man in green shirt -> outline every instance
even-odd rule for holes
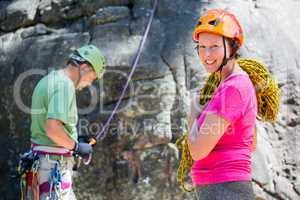
[[[32,152],[39,155],[38,166],[30,184],[32,186],[29,199],[38,199],[56,198],[65,200],[75,199],[72,189],[72,168],[74,163],[73,152],[80,156],[88,156],[92,151],[92,146],[87,143],[77,141],[78,136],[76,126],[78,119],[75,90],[80,90],[90,85],[96,79],[100,79],[104,73],[105,63],[104,57],[98,48],[93,45],[86,45],[72,52],[65,68],[59,70],[53,71],[39,81],[35,88],[32,96],[31,119],[31,132]],[[57,174],[62,178],[53,177],[52,174]],[[60,180],[59,184],[56,180]]]

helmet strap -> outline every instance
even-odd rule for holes
[[[224,51],[224,55],[223,60],[220,66],[217,71],[218,72],[219,70],[221,74],[223,67],[227,64],[228,60],[227,58],[226,43],[225,38],[226,37],[222,36],[223,44]]]
[[[80,64],[76,67],[78,67],[79,73],[78,82],[77,80],[76,86],[77,86],[83,76],[89,72],[85,69],[81,69],[80,66],[82,64]]]
[[[229,58],[227,58],[226,43],[225,38],[226,37],[222,36],[224,51],[224,55],[222,63],[216,72],[220,71],[221,74],[223,68],[228,62],[230,60],[234,57],[234,53],[232,56],[231,54]]]

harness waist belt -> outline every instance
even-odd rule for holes
[[[33,153],[42,154],[56,155],[60,155],[68,157],[71,157],[72,155],[72,151],[63,147],[51,146],[41,145],[37,144],[33,144],[31,145],[32,151]]]

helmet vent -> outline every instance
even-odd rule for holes
[[[217,26],[220,22],[220,20],[216,19],[214,20],[208,22],[208,23],[213,26]]]

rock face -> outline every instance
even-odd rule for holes
[[[300,117],[300,84],[299,79],[300,47],[298,43],[300,32],[299,10],[300,3],[292,0],[286,1],[280,0],[271,3],[265,0],[233,1],[220,1],[160,0],[154,20],[137,69],[116,116],[113,121],[106,137],[96,147],[91,165],[81,167],[75,177],[75,191],[78,199],[115,199],[195,199],[194,193],[183,193],[176,182],[176,171],[178,164],[177,154],[171,143],[186,130],[186,117],[190,94],[202,84],[206,75],[200,64],[191,39],[193,28],[200,14],[210,8],[224,8],[236,13],[245,31],[246,42],[241,51],[242,56],[257,58],[266,63],[282,89],[282,106],[278,120],[275,124],[258,123],[258,143],[257,150],[253,157],[253,183],[257,199],[300,199]],[[84,44],[90,43],[99,47],[107,57],[108,67],[104,79],[78,94],[78,100],[80,119],[78,126],[79,133],[83,135],[92,135],[99,131],[113,109],[130,70],[149,16],[153,1],[149,0],[102,0],[98,1],[56,0],[15,0],[13,1],[0,1],[0,83],[3,87],[0,91],[0,131],[1,135],[0,168],[1,179],[0,186],[1,199],[18,199],[18,183],[14,177],[19,154],[29,148],[30,129],[30,119],[29,110],[33,88],[39,79],[51,70],[63,67],[69,52]]]

